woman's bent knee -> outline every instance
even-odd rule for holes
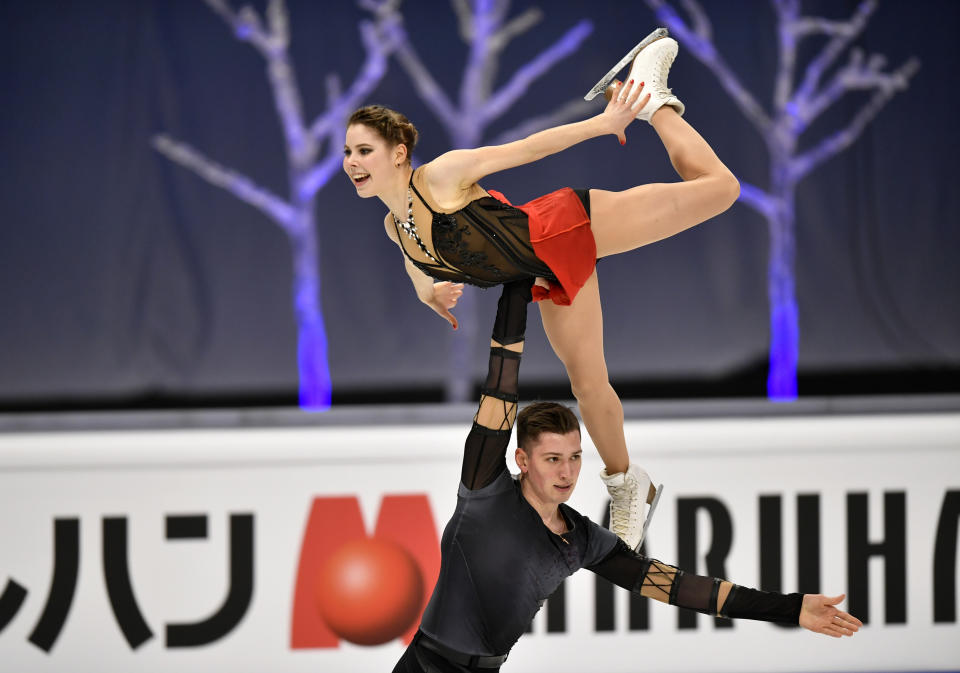
[[[612,388],[606,376],[594,376],[579,378],[575,376],[570,376],[571,392],[578,401],[588,400],[599,395],[608,394]]]
[[[740,184],[737,178],[731,172],[727,171],[722,179],[721,195],[719,198],[722,202],[722,212],[726,211],[736,202],[740,195]]]

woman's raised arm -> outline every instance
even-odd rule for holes
[[[614,96],[602,113],[585,120],[547,129],[507,144],[469,149],[454,150],[444,154],[429,163],[430,171],[425,175],[434,194],[452,194],[466,189],[486,176],[504,170],[536,161],[589,139],[608,134],[616,135],[621,143],[625,144],[624,131],[627,125],[635,119],[636,111],[646,103],[646,97],[639,101],[643,88],[638,82],[636,86],[622,88],[627,89],[625,96]]]

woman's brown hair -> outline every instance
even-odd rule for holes
[[[407,163],[411,161],[412,154],[418,138],[418,133],[415,127],[403,114],[389,108],[379,105],[369,105],[356,110],[350,117],[346,125],[361,124],[374,130],[393,147],[402,144],[406,146],[407,152]]]

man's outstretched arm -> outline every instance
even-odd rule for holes
[[[785,594],[777,592],[767,592],[734,584],[726,580],[689,574],[673,566],[639,555],[618,540],[615,549],[599,563],[588,568],[617,585],[655,600],[717,616],[797,624],[811,631],[837,637],[853,635],[863,625],[859,619],[835,607],[845,596],[829,597],[818,594]]]
[[[526,326],[527,305],[530,300],[530,281],[518,281],[503,286],[492,335],[488,372],[481,394],[479,407],[465,445],[461,482],[472,491],[490,484],[506,468],[505,453],[508,447],[517,411],[518,393],[518,373]]]

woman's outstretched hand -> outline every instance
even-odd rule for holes
[[[820,633],[837,638],[844,636],[852,636],[863,625],[860,620],[846,612],[839,610],[835,607],[846,597],[842,594],[835,597],[829,597],[819,594],[805,594],[803,598],[799,621],[799,625],[816,633]]]
[[[430,301],[426,302],[431,308],[450,323],[455,330],[458,329],[458,322],[450,310],[455,307],[459,299],[463,292],[463,284],[446,281],[433,283],[433,297]]]
[[[607,121],[610,133],[616,135],[621,145],[626,144],[625,129],[636,117],[637,113],[648,101],[651,94],[647,94],[640,99],[644,86],[644,82],[635,82],[631,80],[617,88],[608,104],[601,115]]]

